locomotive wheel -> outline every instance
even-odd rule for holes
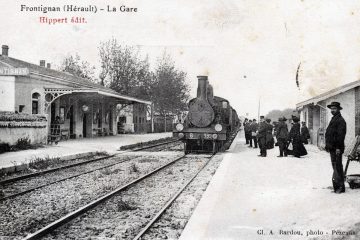
[[[216,141],[213,141],[213,148],[212,152],[214,155],[217,151],[218,153],[218,145]]]
[[[214,153],[218,152],[220,147],[218,143],[215,141],[211,141],[207,140],[205,141],[193,140],[189,140],[185,142],[185,146],[184,150],[185,154],[192,153]]]
[[[184,141],[184,153],[187,154],[188,154],[187,147],[187,145]]]
[[[222,140],[219,144],[219,150],[220,152],[224,152],[225,150],[224,143]]]
[[[187,154],[191,153],[191,145],[189,141],[188,141],[184,143],[184,148],[185,154]]]

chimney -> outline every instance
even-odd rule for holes
[[[45,60],[40,60],[40,65],[41,67],[45,67]]]
[[[8,52],[9,48],[7,45],[2,45],[2,56],[8,56]]]
[[[50,69],[51,69],[51,64],[49,63],[47,63],[47,68]]]
[[[197,97],[201,99],[207,99],[207,85],[208,77],[206,76],[197,76],[198,80],[198,86],[197,93]]]

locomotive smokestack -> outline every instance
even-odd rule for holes
[[[206,100],[207,98],[207,86],[208,76],[197,76],[198,80],[198,84],[197,95],[198,98]]]

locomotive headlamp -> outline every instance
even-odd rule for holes
[[[223,128],[221,124],[216,124],[214,128],[216,129],[214,130],[218,132],[222,131]]]
[[[184,133],[179,133],[178,136],[179,138],[183,138],[184,137]]]
[[[176,130],[178,131],[182,131],[184,128],[183,124],[179,123],[176,125]]]
[[[89,106],[85,105],[82,106],[82,111],[84,112],[88,112],[89,110]]]

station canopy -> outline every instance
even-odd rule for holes
[[[77,95],[90,100],[96,98],[108,98],[122,104],[126,104],[141,103],[149,105],[152,102],[141,99],[121,94],[109,88],[93,82],[87,79],[83,78],[64,72],[51,69],[51,65],[41,66],[3,55],[0,55],[0,68],[3,70],[1,75],[12,75],[22,77],[26,77],[29,82],[33,79],[38,79],[44,82],[45,96],[47,102],[53,101],[51,100],[59,97],[62,95],[68,94]],[[55,84],[61,87],[48,87]]]

